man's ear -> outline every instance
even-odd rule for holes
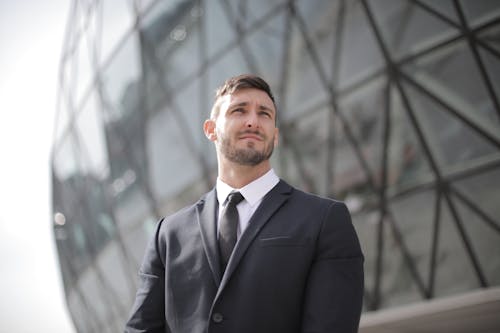
[[[277,147],[279,142],[279,130],[276,126],[274,136],[274,147]]]
[[[215,141],[217,138],[215,128],[216,130],[216,125],[214,120],[210,119],[205,120],[203,127],[204,131],[204,132],[207,138],[211,141]]]

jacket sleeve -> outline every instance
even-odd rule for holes
[[[345,204],[333,201],[323,219],[320,233],[317,240],[315,257],[309,274],[305,291],[302,321],[302,333],[356,333],[358,329],[362,306],[364,282],[363,263],[364,259],[357,236],[351,221],[350,215]]]
[[[165,318],[165,304],[164,293],[165,285],[164,281],[165,273],[165,268],[160,249],[160,232],[163,221],[163,219],[158,223],[154,234],[147,247],[139,273],[140,280],[134,304],[129,319],[126,324],[125,329],[125,333],[161,333],[170,332],[167,326]]]

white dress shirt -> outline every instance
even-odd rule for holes
[[[219,229],[220,219],[224,208],[227,203],[227,196],[233,191],[239,191],[245,199],[236,206],[239,214],[239,225],[237,231],[238,240],[247,227],[250,219],[259,206],[264,196],[279,182],[279,178],[275,173],[273,169],[270,169],[267,173],[243,187],[239,189],[235,189],[228,185],[218,178],[217,177],[216,189],[219,206],[218,207],[218,217],[217,232]]]

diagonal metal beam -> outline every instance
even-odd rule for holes
[[[450,211],[453,217],[453,220],[461,238],[464,245],[469,258],[476,274],[480,286],[484,288],[490,286],[485,275],[482,268],[477,255],[474,249],[471,241],[465,229],[464,224],[458,212],[452,199],[450,194],[451,194],[448,186],[444,186],[444,197]]]
[[[402,71],[399,71],[399,75],[407,82],[409,83],[422,93],[428,97],[457,118],[478,134],[487,140],[491,144],[500,149],[500,131],[492,125],[488,124],[481,124],[471,118],[472,117],[466,113],[452,106],[447,102],[441,98],[434,92],[430,89],[427,88],[416,80]]]
[[[307,27],[304,20],[293,4],[293,2],[290,2],[290,9],[301,33],[302,37],[306,44],[306,50],[311,58],[313,66],[316,71],[325,91],[329,94],[331,107],[338,117],[345,132],[346,137],[350,143],[363,171],[366,176],[368,185],[375,191],[377,190],[376,181],[375,183],[373,173],[367,161],[364,157],[361,150],[361,146],[356,138],[352,129],[343,113],[339,109],[337,102],[337,97],[333,87],[326,76],[326,72],[322,66],[318,52],[313,44],[312,39],[309,35]]]
[[[423,134],[423,132],[416,118],[415,113],[409,101],[400,81],[399,74],[399,70],[392,59],[385,42],[384,42],[379,28],[375,21],[373,14],[368,5],[366,0],[361,0],[365,13],[372,28],[385,60],[388,72],[399,92],[403,102],[405,109],[416,132],[421,145],[431,165],[431,167],[439,183],[441,182],[441,177],[439,169],[429,146]],[[397,240],[403,255],[405,262],[408,267],[413,278],[422,296],[428,298],[428,291],[417,269],[413,258],[407,248],[404,239],[393,218],[389,218],[394,235]]]
[[[492,80],[485,66],[476,44],[476,41],[474,37],[473,33],[470,29],[466,20],[462,7],[458,1],[459,0],[454,0],[453,3],[460,19],[460,20],[465,37],[473,54],[474,58],[482,76],[488,92],[492,102],[497,114],[498,119],[496,120],[500,121],[500,104],[492,83]]]
[[[467,34],[462,25],[454,21],[420,0],[411,0],[413,3],[432,15],[446,23],[451,26],[457,29],[463,34]],[[477,37],[475,32],[477,31],[476,29],[472,30],[471,38],[475,41],[474,42],[482,47],[498,58],[500,58],[500,52],[498,51],[483,40]]]
[[[440,188],[437,188],[435,201],[434,212],[432,235],[431,248],[430,252],[429,273],[427,282],[428,290],[428,298],[434,297],[434,289],[436,276],[437,266],[437,258],[439,243],[439,238],[441,219],[441,200],[442,196]]]
[[[338,86],[339,81],[341,64],[341,56],[344,46],[344,36],[345,20],[346,4],[345,0],[341,0],[339,3],[338,13],[337,13],[334,39],[332,42],[332,47],[335,47],[333,52],[332,63],[331,84],[334,91],[336,91]],[[336,195],[333,192],[335,188],[335,168],[336,164],[334,162],[336,150],[335,133],[335,124],[336,120],[334,116],[336,112],[328,112],[328,124],[329,124],[326,160],[326,182],[328,185],[327,194],[333,197]]]
[[[492,231],[500,234],[500,225],[495,219],[490,216],[475,203],[471,200],[457,188],[453,186],[450,186],[449,189],[451,193],[455,196],[466,206],[483,220],[492,230]]]

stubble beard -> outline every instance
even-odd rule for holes
[[[231,139],[223,136],[219,136],[221,139],[219,148],[222,155],[230,161],[242,165],[251,166],[255,166],[269,159],[272,155],[274,149],[274,145],[273,141],[271,141],[265,145],[264,149],[260,151],[254,148],[255,144],[252,142],[248,142],[246,148],[236,148],[234,144],[231,141]]]

